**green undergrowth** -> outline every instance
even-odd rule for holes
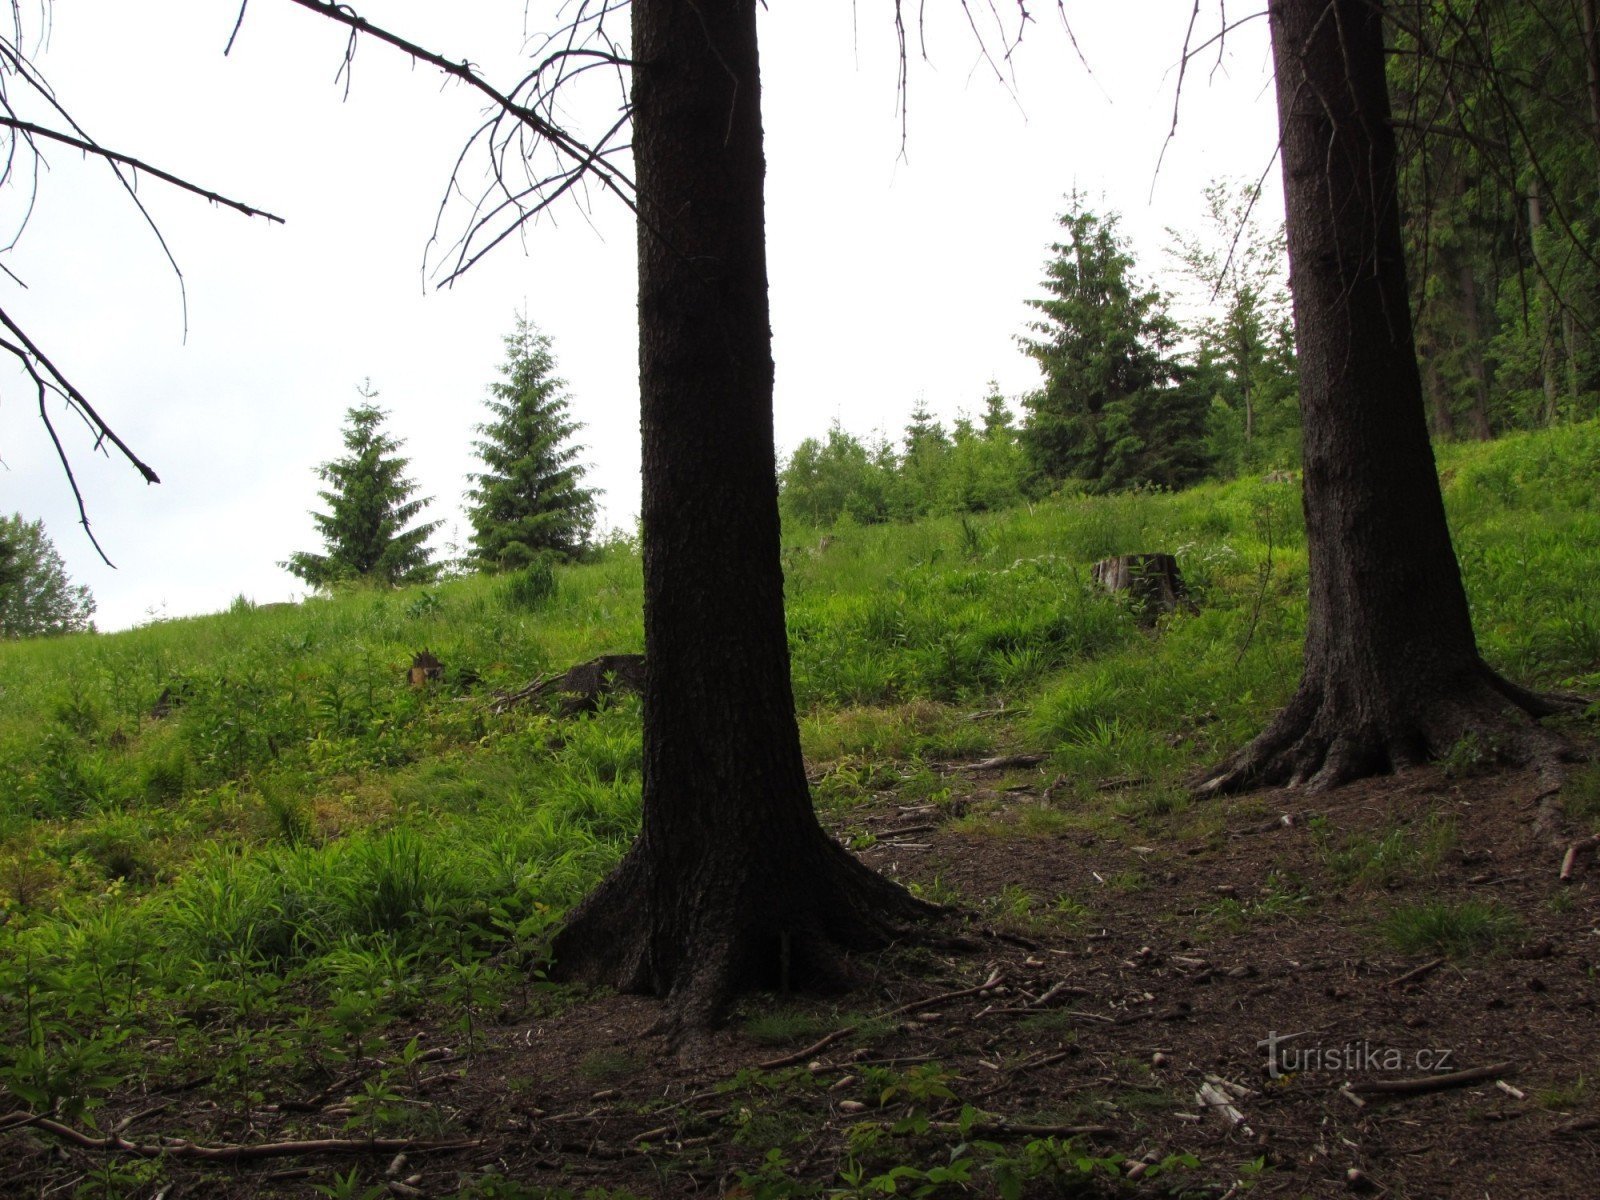
[[[101,1097],[149,1077],[181,1078],[206,1068],[243,1111],[283,1079],[318,1078],[377,1038],[398,1061],[408,1022],[447,1023],[469,1047],[497,1008],[561,1002],[530,971],[560,915],[614,863],[638,826],[640,718],[632,698],[578,720],[523,706],[497,713],[493,698],[588,657],[642,649],[640,563],[629,546],[611,546],[597,560],[529,579],[468,578],[406,591],[368,591],[148,625],[130,632],[0,644],[0,1082],[25,1103],[89,1114]],[[975,785],[959,763],[1023,749],[1045,752],[1045,763],[983,787],[1030,786],[1021,829],[1040,838],[1130,824],[1149,840],[1193,815],[1182,781],[1256,731],[1296,684],[1307,562],[1296,486],[1251,479],[1168,494],[1054,498],[1027,508],[913,524],[784,531],[795,699],[815,797],[829,819],[864,804],[965,813]],[[1600,688],[1600,621],[1591,597],[1600,545],[1600,427],[1592,423],[1442,452],[1447,499],[1485,657],[1525,681],[1582,690]],[[1363,840],[1321,839],[1326,867],[1350,887],[1379,886],[1431,869],[1450,839],[1446,828],[1409,828]],[[1089,567],[1104,555],[1155,551],[1176,553],[1195,602],[1194,611],[1147,615],[1095,590]],[[1299,916],[1307,902],[1287,879],[1271,901],[1209,914],[1223,926]],[[992,917],[1026,928],[1056,918],[1057,897],[998,896]],[[443,678],[413,689],[406,668],[424,648],[444,663]],[[963,827],[975,837],[990,831],[990,810],[974,803]],[[1580,787],[1573,808],[1591,822],[1600,806]],[[1110,881],[1121,892],[1148,886],[1133,870]],[[1447,928],[1416,934],[1429,945],[1453,941]],[[778,1020],[761,1037],[789,1037]]]

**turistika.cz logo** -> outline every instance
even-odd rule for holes
[[[1274,1079],[1301,1073],[1379,1073],[1409,1071],[1436,1072],[1450,1070],[1454,1051],[1448,1049],[1432,1048],[1409,1049],[1373,1043],[1363,1040],[1334,1045],[1311,1044],[1295,1045],[1294,1040],[1308,1036],[1304,1033],[1285,1034],[1269,1031],[1267,1037],[1257,1043],[1258,1048],[1267,1050],[1268,1076]]]

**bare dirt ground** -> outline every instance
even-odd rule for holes
[[[934,946],[911,946],[862,963],[860,987],[838,997],[752,996],[726,1029],[678,1054],[650,1032],[655,1006],[636,996],[564,997],[541,1017],[507,1008],[470,1059],[459,1052],[459,1033],[414,1022],[394,1032],[397,1046],[419,1032],[434,1054],[390,1086],[412,1121],[398,1136],[466,1141],[452,1150],[289,1155],[235,1162],[162,1161],[147,1180],[80,1194],[164,1197],[546,1195],[804,1195],[804,1187],[844,1188],[840,1169],[948,1162],[961,1107],[970,1105],[968,1134],[1008,1145],[1075,1130],[1085,1153],[1126,1159],[1083,1194],[1446,1198],[1600,1197],[1599,867],[1581,854],[1572,880],[1561,882],[1562,845],[1586,831],[1541,826],[1535,777],[1515,772],[1456,779],[1432,768],[1319,795],[1275,791],[1160,813],[1131,802],[1109,816],[1075,818],[1070,801],[1041,806],[1046,780],[1033,772],[955,772],[953,804],[905,810],[887,802],[833,819],[872,864],[959,908]],[[176,1129],[197,1142],[257,1143],[289,1138],[346,1137],[350,1106],[340,1086],[272,1097],[243,1129],[222,1107],[153,1086],[106,1111],[99,1127],[148,1146]],[[33,1130],[0,1134],[0,1195],[72,1195],[118,1157]],[[1395,928],[1422,924],[1426,905],[1444,912],[1437,942],[1402,950]],[[760,1191],[754,1177],[770,1150],[781,1153],[792,1189]],[[1152,1173],[1145,1164],[1191,1154],[1199,1165]],[[1441,1074],[1482,1069],[1481,1077],[1438,1089]],[[353,1166],[361,1186],[321,1194]],[[1485,929],[1460,929],[1461,913],[1488,914]],[[893,1132],[894,1124],[921,1115],[926,1130]],[[1027,1195],[1066,1194],[1038,1184]]]

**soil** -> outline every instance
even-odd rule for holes
[[[1320,793],[1268,792],[1156,813],[1131,791],[1119,817],[1094,817],[1057,798],[1041,821],[1044,775],[999,769],[952,771],[953,803],[903,810],[887,799],[836,820],[870,864],[959,907],[933,941],[861,961],[859,986],[839,997],[752,996],[728,1028],[676,1051],[652,1031],[658,1006],[629,995],[568,996],[539,1018],[508,1009],[469,1059],[455,1030],[407,1026],[395,1045],[419,1033],[435,1057],[394,1089],[417,1117],[402,1135],[479,1140],[455,1151],[293,1156],[232,1164],[170,1161],[149,1189],[95,1194],[177,1197],[309,1196],[355,1164],[376,1195],[445,1196],[497,1174],[533,1189],[619,1189],[640,1196],[756,1194],[738,1181],[779,1148],[798,1179],[838,1187],[849,1127],[906,1116],[904,1092],[885,1103],[862,1079],[934,1070],[955,1101],[928,1096],[923,1111],[947,1122],[969,1103],[989,1122],[1095,1128],[1079,1144],[1127,1160],[1105,1194],[1223,1196],[1600,1197],[1600,1046],[1594,1036],[1600,966],[1600,865],[1582,859],[1572,881],[1558,880],[1564,842],[1542,821],[1536,778],[1515,772],[1454,779],[1436,767]],[[153,1145],[173,1129],[208,1143],[350,1136],[340,1090],[272,1112],[270,1101],[248,1127],[182,1094],[131,1097],[101,1114],[102,1131],[131,1116],[120,1136]],[[37,1196],[75,1187],[113,1156],[33,1131],[0,1135],[1,1194]],[[1483,904],[1506,920],[1498,936],[1476,950],[1401,952],[1383,931],[1386,916],[1431,902]],[[1410,1095],[1358,1094],[1365,1085],[1495,1066],[1468,1085]],[[946,1161],[956,1132],[880,1147],[878,1166]],[[1435,845],[1356,878],[1337,868],[1339,848]],[[1200,1164],[1150,1179],[1141,1164],[1183,1152]],[[1209,1078],[1243,1118],[1236,1123],[1196,1098]],[[1025,1142],[1019,1130],[989,1130],[996,1141]],[[1265,1042],[1278,1038],[1275,1071]]]

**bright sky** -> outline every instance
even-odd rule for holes
[[[425,286],[422,254],[452,167],[482,108],[464,89],[374,43],[360,47],[348,99],[336,78],[346,38],[331,22],[283,0],[252,0],[232,56],[222,56],[238,8],[221,0],[78,0],[59,4],[39,65],[77,121],[102,143],[288,219],[283,227],[248,219],[142,177],[139,190],[181,266],[189,300],[186,340],[178,285],[154,238],[104,166],[61,147],[48,150],[30,226],[4,262],[28,287],[0,278],[0,302],[164,480],[148,488],[127,464],[94,456],[81,424],[61,419],[97,535],[119,569],[105,568],[88,545],[25,379],[0,363],[0,509],[43,519],[74,580],[92,586],[102,629],[221,609],[240,593],[263,603],[301,595],[302,585],[275,565],[297,549],[320,549],[308,511],[319,504],[313,466],[339,454],[341,418],[369,376],[434,516],[467,540],[460,507],[474,429],[519,306],[552,338],[609,524],[632,528],[639,492],[633,227],[625,208],[598,193],[587,212],[568,204],[444,292]],[[912,64],[906,149],[902,156],[890,6],[772,0],[762,19],[769,242],[780,453],[838,420],[855,433],[897,436],[917,398],[945,419],[979,407],[991,377],[1013,398],[1037,385],[1036,370],[1017,348],[1066,192],[1077,188],[1117,210],[1147,272],[1162,270],[1167,227],[1198,228],[1202,187],[1214,177],[1257,178],[1269,166],[1276,138],[1265,20],[1250,21],[1188,72],[1177,137],[1154,175],[1172,114],[1177,62],[1192,2],[1067,3],[1087,72],[1045,3],[1016,58],[1013,95],[980,62],[953,5],[929,5],[928,62]],[[361,15],[506,82],[519,67],[524,4],[512,1],[360,0]],[[0,198],[8,235],[29,195],[25,177]],[[555,22],[556,0],[529,0],[528,26],[537,33]],[[1263,212],[1282,217],[1274,166]]]

